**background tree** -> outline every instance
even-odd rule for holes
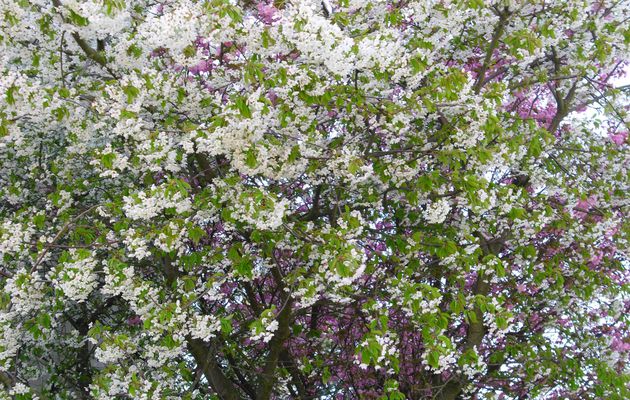
[[[461,398],[628,399],[629,310],[628,283],[628,89],[612,85],[627,70],[630,8],[628,0],[436,1],[283,1],[7,0],[0,2],[0,370],[3,398],[38,399],[452,399]]]

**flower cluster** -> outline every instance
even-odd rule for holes
[[[89,398],[267,400],[275,399],[590,398],[628,399],[630,341],[628,191],[629,62],[629,0],[436,1],[346,0],[86,0],[2,0],[0,10],[0,399]]]

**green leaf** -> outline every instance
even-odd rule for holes
[[[428,364],[433,368],[436,369],[440,366],[439,365],[440,352],[436,350],[433,350],[429,352],[427,359]]]
[[[14,85],[11,85],[6,91],[6,100],[9,105],[11,105],[15,104],[15,95],[18,91],[18,87]]]
[[[69,11],[69,15],[68,19],[73,25],[82,26],[86,26],[90,23],[89,22],[88,18],[82,16],[75,12],[74,10],[70,9]]]
[[[39,314],[38,321],[40,325],[41,326],[48,329],[51,327],[51,318],[49,313],[44,312],[44,313]]]
[[[235,264],[235,269],[238,274],[239,275],[250,279],[253,277],[252,268],[253,270],[253,265],[249,259],[243,258],[240,261]]]
[[[36,214],[33,218],[33,224],[39,229],[43,229],[45,225],[46,214]]]
[[[250,109],[245,99],[241,97],[237,97],[235,101],[235,104],[241,115],[246,118],[251,118],[252,114]]]
[[[523,208],[513,208],[509,211],[508,216],[509,219],[514,220],[520,219],[522,220],[526,219],[527,213],[527,211]]]
[[[296,146],[293,146],[290,153],[289,154],[288,158],[288,162],[291,163],[295,162],[301,155],[300,151],[300,147],[298,145],[294,145]]]
[[[246,158],[245,162],[247,166],[251,168],[255,168],[258,164],[257,159],[257,152],[254,146],[251,146],[246,152]]]
[[[229,316],[225,318],[221,318],[220,322],[221,326],[221,331],[225,336],[229,335],[232,331],[233,329],[231,321],[232,317],[233,316]]]
[[[134,43],[128,47],[126,52],[127,54],[128,55],[133,57],[137,59],[138,58],[142,55],[142,49]]]
[[[264,48],[268,48],[269,46],[274,44],[276,43],[275,39],[273,39],[269,33],[269,30],[266,28],[262,33],[262,43]]]
[[[128,85],[123,87],[123,91],[127,96],[127,103],[130,104],[136,99],[140,92],[140,90],[132,85]]]
[[[188,235],[195,245],[199,244],[201,238],[205,236],[206,232],[200,227],[195,225],[196,226],[194,226],[188,230]]]
[[[531,140],[528,147],[528,155],[535,157],[539,157],[542,152],[542,145],[539,137],[538,136],[534,136]]]
[[[196,285],[196,278],[194,277],[189,276],[185,276],[182,278],[184,289],[187,292],[191,292],[195,289]]]
[[[101,161],[103,166],[108,169],[112,169],[113,167],[113,162],[116,158],[116,154],[112,153],[106,153],[108,154],[103,154],[101,157]]]
[[[325,367],[322,374],[322,382],[323,384],[327,384],[331,377],[332,376],[328,367]]]
[[[183,52],[184,56],[188,58],[191,58],[196,55],[196,47],[192,45],[191,45],[184,47]]]

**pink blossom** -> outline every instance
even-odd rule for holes
[[[618,352],[625,352],[630,351],[630,342],[621,339],[617,337],[614,337],[611,343],[611,349]]]
[[[198,64],[194,66],[189,68],[189,72],[196,75],[201,73],[210,71],[212,68],[212,63],[207,60],[201,60]]]
[[[591,196],[586,199],[582,199],[577,202],[575,208],[575,215],[580,218],[585,218],[592,207],[594,207],[597,201],[595,197],[596,196]]]
[[[598,250],[591,258],[589,261],[589,265],[591,268],[595,268],[601,264],[604,257],[604,253],[600,250]]]
[[[274,106],[278,104],[278,97],[274,90],[270,90],[267,95],[267,97],[271,102]]]
[[[558,324],[562,326],[563,327],[565,327],[569,325],[571,321],[567,318],[562,317],[557,319]]]
[[[529,317],[529,321],[531,325],[534,329],[538,329],[540,326],[540,325],[543,320],[542,316],[538,313],[534,313]]]
[[[266,24],[271,24],[276,21],[275,15],[278,11],[272,4],[268,4],[264,2],[257,3],[257,8],[259,15],[260,19]]]
[[[610,139],[617,145],[620,146],[624,144],[628,136],[628,131],[625,131],[610,135]]]

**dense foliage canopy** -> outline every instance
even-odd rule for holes
[[[630,0],[400,0],[288,0],[284,1],[184,0],[0,0],[0,399],[479,399],[629,399],[630,313],[628,243],[629,90],[617,83],[628,67],[630,40]]]

